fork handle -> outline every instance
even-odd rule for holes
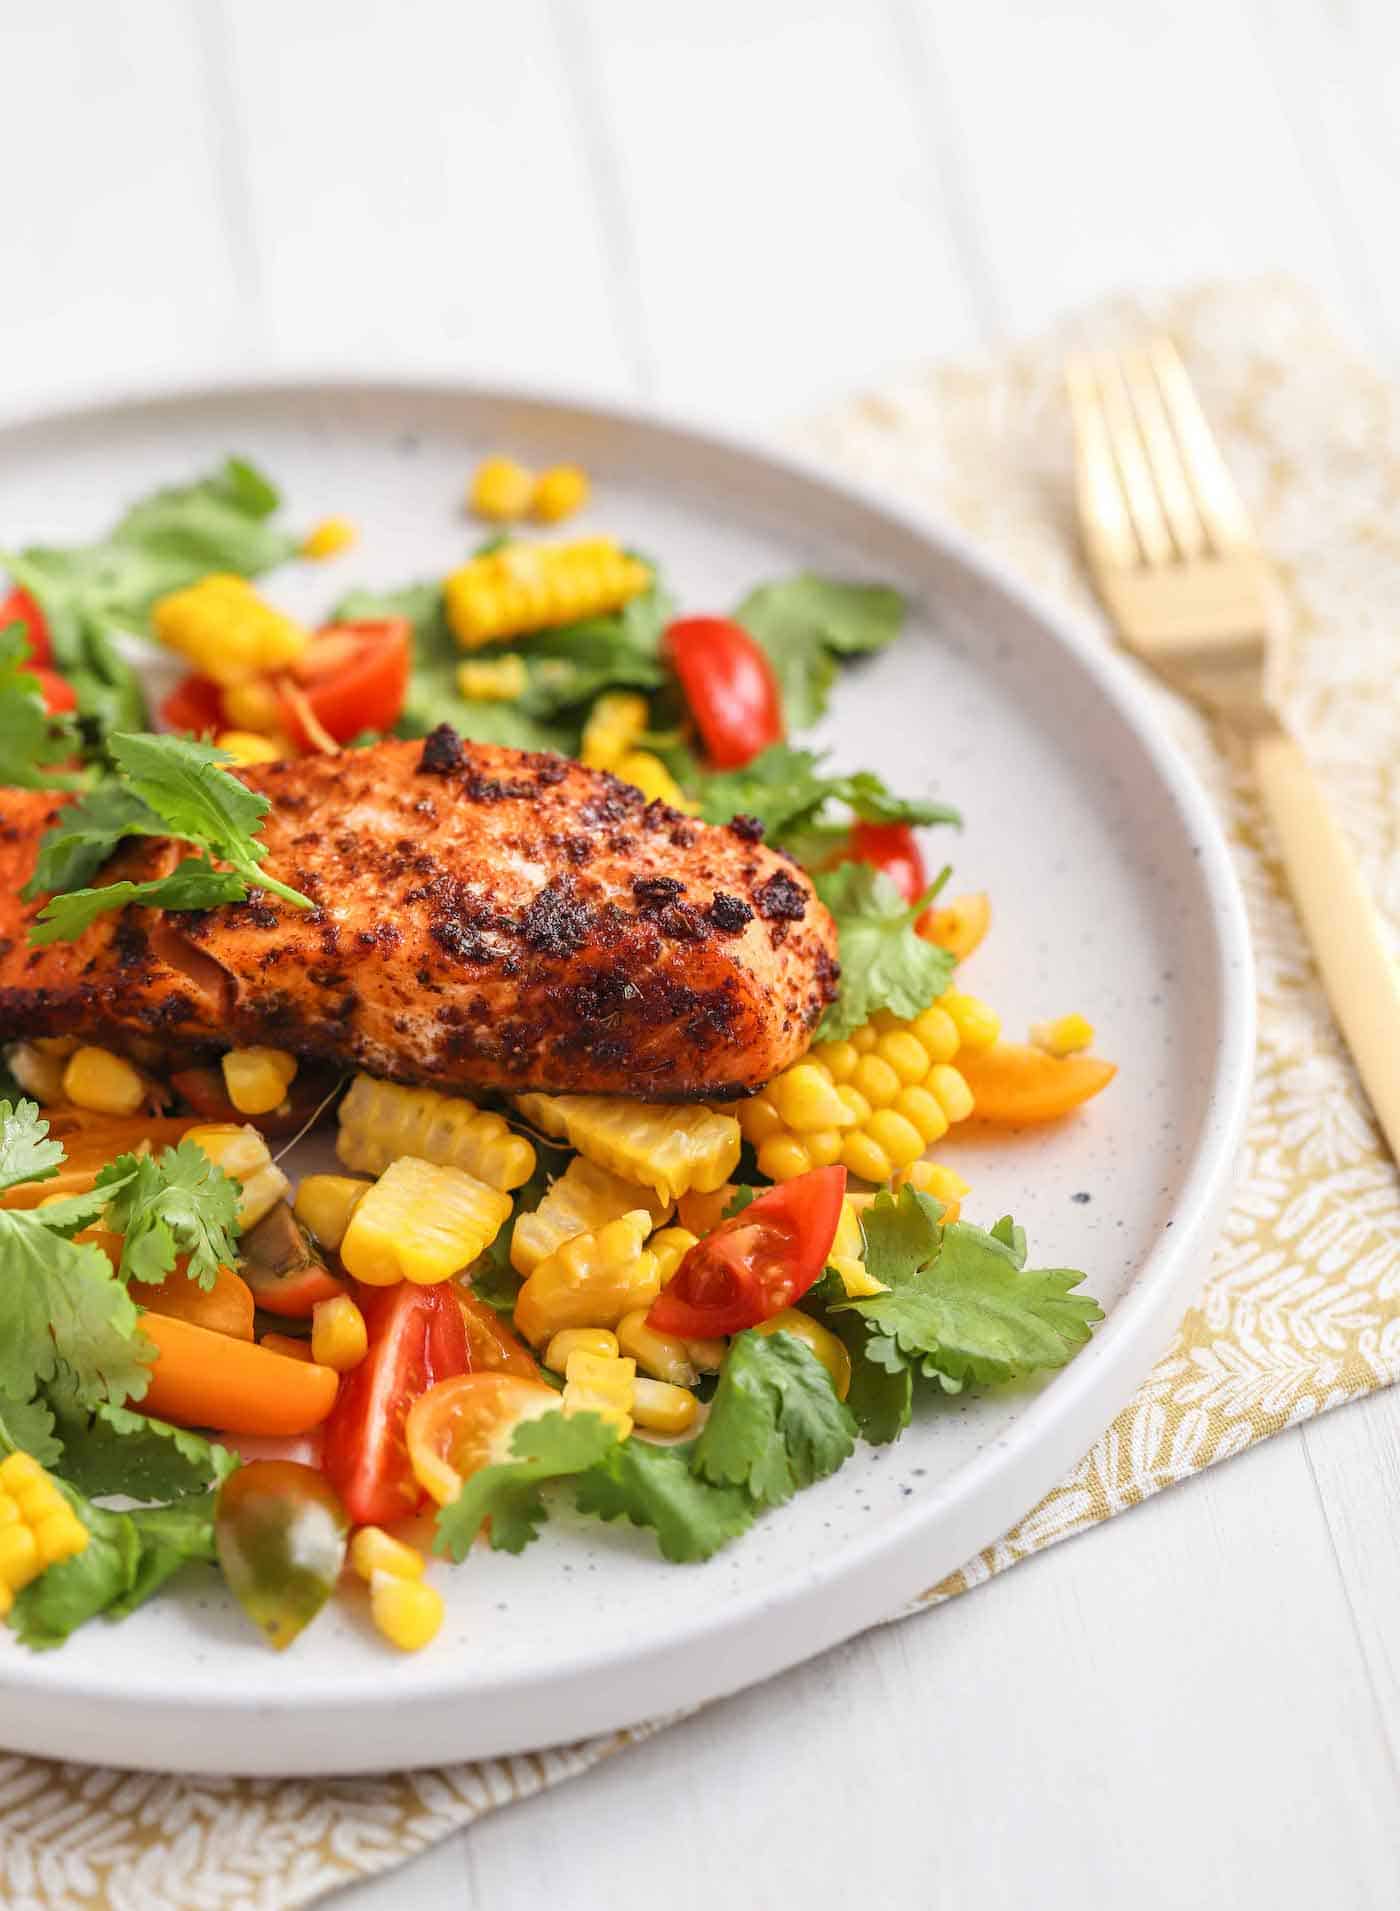
[[[1400,975],[1385,946],[1380,919],[1355,859],[1322,788],[1296,742],[1284,732],[1271,730],[1253,741],[1253,762],[1257,780],[1277,837],[1288,882],[1333,1011],[1393,1157],[1400,1162]]]

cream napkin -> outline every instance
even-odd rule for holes
[[[803,447],[953,519],[1038,585],[1103,630],[1073,539],[1069,432],[1059,381],[1066,348],[1167,327],[1179,342],[1238,480],[1291,589],[1297,640],[1288,680],[1289,709],[1329,786],[1384,911],[1400,922],[1400,698],[1393,695],[1400,642],[1390,623],[1400,599],[1400,438],[1394,389],[1329,333],[1309,296],[1286,282],[1205,289],[1153,307],[1125,301],[1089,312],[1047,338],[995,360],[920,373],[851,404],[798,435]],[[1162,717],[1218,803],[1246,892],[1260,973],[1260,1057],[1243,1174],[1202,1298],[1139,1393],[1084,1461],[1013,1532],[918,1601],[933,1604],[1285,1427],[1391,1382],[1400,1370],[1400,1204],[1397,1183],[1323,1003],[1248,783],[1189,709],[1155,691]],[[659,1721],[564,1749],[380,1779],[280,1782],[155,1778],[0,1755],[0,1903],[33,1911],[138,1904],[146,1911],[302,1906],[336,1886],[389,1868],[490,1811],[569,1778],[660,1729]]]

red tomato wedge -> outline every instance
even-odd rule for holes
[[[847,1179],[844,1166],[817,1169],[764,1193],[688,1251],[678,1269],[648,1313],[647,1325],[659,1332],[684,1338],[708,1338],[739,1333],[792,1306],[821,1275],[839,1222]]]
[[[504,1372],[473,1373],[440,1383],[416,1400],[407,1415],[406,1442],[416,1481],[438,1504],[447,1504],[457,1496],[465,1479],[485,1466],[510,1460],[513,1430],[524,1421],[559,1409],[560,1395],[542,1381]]]
[[[160,721],[166,729],[200,737],[215,734],[227,727],[224,718],[221,688],[211,680],[198,675],[190,675],[183,679],[160,704],[158,713]]]
[[[17,623],[23,626],[28,643],[30,663],[49,666],[53,661],[51,644],[46,620],[42,611],[32,595],[21,587],[16,586],[0,600],[0,632]]]
[[[538,1379],[539,1371],[536,1361],[496,1311],[473,1294],[458,1286],[456,1290],[466,1332],[472,1372],[502,1371],[526,1379]]]
[[[663,651],[675,670],[713,767],[730,770],[744,766],[767,747],[782,740],[785,734],[779,689],[773,667],[765,651],[738,623],[716,617],[691,617],[671,623],[663,637]]]
[[[77,706],[76,693],[66,679],[51,669],[44,666],[31,663],[25,666],[27,672],[38,680],[44,699],[46,715],[57,716],[73,711]]]
[[[469,1357],[463,1318],[455,1293],[447,1286],[421,1286],[404,1282],[384,1289],[360,1289],[356,1294],[369,1328],[369,1350],[363,1362],[346,1376],[326,1425],[322,1465],[355,1524],[389,1522],[414,1512],[422,1498],[405,1443],[405,1419],[413,1402],[437,1383],[469,1372]]]
[[[304,720],[301,704],[303,697],[317,725],[337,743],[346,743],[362,731],[390,731],[401,714],[407,691],[411,660],[411,627],[405,618],[392,618],[330,626],[317,633],[290,675],[297,695],[281,694],[282,720],[287,732],[299,749],[314,749],[318,743]]]
[[[923,857],[912,829],[907,824],[883,824],[860,821],[852,826],[848,847],[836,858],[838,862],[858,861],[868,863],[890,878],[911,905],[923,894],[927,886]]]

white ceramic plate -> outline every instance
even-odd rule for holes
[[[442,573],[473,539],[459,501],[477,456],[504,446],[529,459],[578,458],[598,480],[588,522],[658,555],[686,608],[726,610],[754,583],[805,567],[899,583],[912,601],[910,629],[882,658],[844,673],[824,736],[845,766],[874,765],[901,791],[936,791],[964,807],[963,833],[938,832],[933,854],[954,859],[957,887],[991,890],[996,924],[971,979],[1017,1033],[1034,1015],[1084,1010],[1122,1073],[1081,1117],[1048,1134],[939,1149],[973,1181],[972,1217],[1016,1213],[1039,1261],[1083,1266],[1109,1318],[1063,1374],[981,1399],[928,1402],[899,1444],[858,1454],[703,1567],[665,1565],[645,1532],[560,1517],[520,1559],[477,1549],[462,1568],[436,1568],[449,1616],[432,1649],[407,1659],[381,1645],[351,1600],[337,1601],[286,1655],[266,1651],[212,1575],[196,1573],[117,1629],[96,1623],[48,1656],[0,1643],[0,1742],[25,1752],[154,1768],[265,1774],[366,1771],[540,1747],[711,1698],[771,1674],[880,1620],[1004,1532],[1082,1455],[1142,1379],[1197,1290],[1226,1200],[1252,1059],[1253,997],[1244,916],[1220,834],[1191,778],[1157,735],[1127,672],[947,532],[788,460],[637,414],[442,387],[347,382],[201,391],[12,424],[0,432],[0,542],[63,541],[97,532],[126,500],[237,450],[260,461],[283,487],[294,522],[344,511],[364,530],[348,556],[276,579],[278,600],[318,615],[345,589]]]

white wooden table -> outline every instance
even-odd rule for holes
[[[248,364],[412,366],[643,397],[752,427],[806,410],[903,362],[996,343],[1100,292],[1280,266],[1312,279],[1376,354],[1395,359],[1400,13],[1392,0],[992,0],[512,0],[7,0],[0,14],[4,222],[0,402]],[[1393,1906],[1400,1897],[1400,1400],[1384,1396],[1281,1438],[933,1614],[874,1635],[705,1714],[576,1783],[510,1811],[346,1901],[361,1910],[609,1905],[614,1910],[869,1906]]]

